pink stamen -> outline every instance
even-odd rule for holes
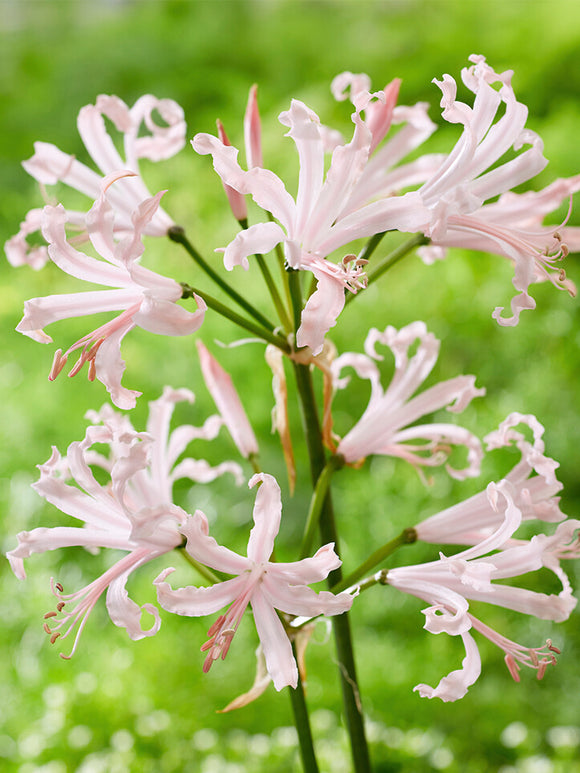
[[[71,378],[77,375],[85,364],[88,363],[88,381],[94,381],[97,375],[96,362],[96,357],[101,346],[111,335],[117,332],[131,321],[133,316],[140,309],[141,301],[131,306],[117,317],[80,339],[63,354],[60,348],[55,353],[52,366],[49,375],[49,380],[54,381],[66,365],[69,355],[78,349],[82,349],[79,358],[68,374]]]

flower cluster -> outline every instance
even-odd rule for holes
[[[472,56],[461,80],[474,97],[472,106],[457,99],[457,81],[448,74],[439,82],[443,120],[463,129],[450,153],[416,153],[435,130],[425,104],[399,105],[400,80],[374,92],[366,75],[343,72],[332,81],[332,96],[351,105],[352,135],[346,140],[298,98],[279,117],[297,151],[299,170],[296,196],[264,162],[256,87],[252,87],[244,120],[245,166],[220,121],[217,134],[197,133],[191,143],[197,155],[210,155],[240,229],[230,243],[217,249],[228,272],[259,265],[280,320],[275,324],[203,258],[159,203],[166,191],[151,195],[142,178],[139,161],[167,159],[185,146],[183,111],[173,102],[144,95],[131,109],[117,97],[102,95],[79,113],[78,130],[98,172],[49,144],[39,143],[24,167],[42,186],[64,183],[92,200],[86,213],[51,204],[30,211],[5,250],[10,263],[39,269],[49,262],[76,279],[108,289],[28,299],[17,330],[41,343],[53,343],[44,328],[53,322],[103,312],[116,316],[55,355],[49,377],[53,381],[76,353],[70,377],[87,365],[88,379],[102,381],[117,409],[132,409],[141,393],[122,386],[121,339],[136,326],[159,335],[188,337],[198,332],[209,313],[220,314],[268,345],[264,356],[274,375],[274,428],[278,431],[292,489],[297,481],[284,358],[295,374],[313,480],[311,507],[304,515],[302,549],[295,561],[277,561],[274,543],[282,522],[282,493],[275,476],[263,470],[260,447],[233,381],[201,340],[196,340],[202,376],[219,412],[200,427],[186,424],[169,431],[175,404],[195,400],[190,390],[167,388],[151,406],[145,432],[135,430],[128,416],[107,405],[90,415],[84,440],[72,443],[63,457],[55,447],[33,487],[42,498],[82,524],[21,532],[8,557],[16,576],[24,578],[24,558],[61,547],[110,548],[125,553],[98,578],[71,594],[53,579],[54,609],[45,615],[44,627],[52,643],[74,634],[73,654],[92,608],[104,593],[110,619],[136,639],[156,634],[162,619],[156,604],[136,605],[125,587],[131,572],[154,560],[166,561],[152,581],[160,608],[188,618],[220,614],[209,627],[203,671],[227,654],[246,611],[251,608],[264,664],[249,695],[258,694],[270,678],[276,689],[300,687],[304,653],[296,655],[298,638],[314,617],[344,615],[363,591],[380,583],[427,601],[425,629],[462,638],[466,652],[462,668],[445,676],[435,688],[422,684],[415,688],[423,696],[456,701],[480,675],[481,663],[473,632],[484,635],[503,650],[510,674],[518,681],[520,665],[535,667],[540,678],[559,650],[549,639],[544,647],[527,648],[500,635],[471,612],[470,601],[482,601],[547,620],[563,621],[577,603],[560,561],[580,556],[579,523],[560,511],[555,461],[545,455],[542,426],[533,416],[513,413],[481,442],[469,428],[438,416],[443,409],[456,415],[485,393],[472,375],[459,375],[424,386],[436,364],[440,343],[422,321],[370,328],[362,352],[337,353],[329,336],[347,302],[379,278],[389,264],[371,258],[384,233],[395,231],[416,235],[397,257],[417,246],[425,263],[444,257],[450,247],[492,252],[513,261],[515,294],[508,317],[498,304],[492,315],[501,326],[518,324],[521,310],[535,308],[529,285],[543,279],[574,293],[559,262],[571,251],[580,249],[579,229],[542,223],[580,188],[580,176],[558,180],[540,191],[512,192],[546,166],[541,139],[526,127],[527,108],[515,98],[511,71],[496,73],[481,56]],[[393,551],[381,547],[343,578],[329,490],[331,476],[345,465],[359,469],[370,455],[386,455],[411,464],[427,484],[424,468],[444,468],[457,481],[479,476],[485,444],[487,451],[514,445],[522,458],[506,476],[469,498],[406,528],[407,540],[463,547],[428,563],[375,570]],[[226,474],[256,490],[246,555],[240,555],[210,536],[210,521],[200,509],[190,513],[174,501],[173,483],[182,479],[205,485]],[[228,306],[196,286],[157,274],[142,264],[146,238],[166,236],[183,245],[200,269],[228,295]],[[370,398],[361,416],[341,438],[335,431],[336,398],[349,384],[348,367],[370,384]],[[213,441],[224,424],[244,466],[227,459],[214,466],[188,452],[192,441]],[[544,568],[557,575],[562,592],[546,594],[501,582]],[[176,588],[169,583],[175,550],[183,554],[205,583]],[[343,687],[360,714],[356,677],[341,660]],[[525,540],[516,533],[523,521],[558,525]],[[394,373],[386,386],[381,367],[385,345],[394,357]],[[123,135],[124,156],[117,151],[104,119]],[[248,226],[248,195],[262,211],[259,221]],[[39,231],[47,244],[32,248],[26,238]],[[311,375],[315,367],[322,371],[322,395]],[[351,647],[343,626],[338,646]],[[309,587],[328,578],[329,591]],[[278,262],[282,277],[275,281],[271,263]],[[319,524],[319,549],[310,549]],[[148,628],[141,623],[144,612],[153,619]],[[214,533],[228,515],[219,512]],[[182,305],[193,298],[195,310]]]

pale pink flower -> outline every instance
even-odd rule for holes
[[[120,239],[132,234],[132,214],[142,201],[151,196],[140,175],[139,164],[140,158],[158,162],[174,155],[184,147],[186,127],[182,108],[171,99],[158,99],[150,95],[142,96],[131,109],[117,96],[99,95],[95,105],[87,105],[80,110],[77,122],[79,133],[91,158],[100,172],[96,172],[50,143],[36,142],[34,155],[23,163],[25,170],[40,183],[41,187],[61,182],[95,200],[100,196],[103,178],[122,170],[134,172],[134,177],[122,179],[109,196],[115,214],[114,237]],[[48,259],[46,247],[29,247],[25,237],[41,229],[40,210],[31,210],[22,224],[19,233],[7,242],[5,247],[8,260],[15,266],[27,264],[39,269]],[[172,219],[159,207],[144,229],[146,235],[163,236],[174,223]],[[87,238],[86,212],[67,209],[66,223],[80,233],[78,238],[82,240]],[[106,117],[123,136],[124,157],[118,152],[105,124]],[[156,124],[154,116],[156,111],[167,125]],[[143,125],[147,133],[140,133]]]
[[[514,194],[507,191],[534,177],[548,163],[543,154],[543,143],[535,133],[525,128],[528,109],[517,101],[511,84],[512,70],[499,74],[486,64],[484,56],[470,56],[473,66],[462,70],[462,81],[475,96],[473,108],[456,99],[457,85],[452,76],[444,75],[442,81],[434,81],[442,91],[443,117],[450,122],[464,125],[462,135],[439,169],[418,191],[424,205],[431,210],[431,219],[420,229],[432,240],[432,245],[422,249],[420,254],[430,262],[442,256],[444,247],[462,247],[501,254],[514,262],[513,284],[518,293],[511,301],[512,317],[501,317],[502,307],[496,307],[492,316],[502,325],[516,325],[522,310],[534,308],[535,303],[528,293],[529,284],[548,278],[555,286],[574,291],[573,285],[565,280],[565,274],[558,264],[568,251],[559,227],[541,226],[544,215],[553,210],[580,188],[580,176],[558,182],[537,193]],[[498,166],[499,161],[511,149],[518,151],[527,144],[527,149]],[[580,242],[574,231],[563,234],[573,237],[576,249]],[[505,109],[500,118],[495,119],[502,105]]]
[[[307,585],[322,580],[341,563],[331,544],[322,546],[313,557],[290,563],[276,563],[270,561],[281,518],[281,501],[279,485],[272,476],[262,473],[253,476],[249,482],[250,488],[260,483],[253,512],[254,525],[248,543],[247,558],[219,545],[210,535],[207,519],[200,510],[188,518],[180,530],[187,538],[186,550],[197,561],[218,571],[237,576],[231,579],[206,588],[191,586],[173,590],[165,580],[174,569],[168,568],[155,580],[158,590],[158,602],[168,611],[187,616],[202,616],[212,614],[230,604],[227,612],[219,616],[208,632],[209,638],[202,648],[207,654],[203,668],[206,673],[216,659],[225,657],[247,606],[251,605],[267,668],[277,690],[287,686],[297,687],[298,672],[290,641],[276,610],[292,615],[316,616],[341,614],[351,608],[353,597],[348,594],[316,593]]]
[[[196,343],[198,350],[203,378],[210,393],[236,446],[243,457],[249,458],[258,454],[258,443],[231,377],[221,366],[201,341],[197,339]]]
[[[560,498],[556,495],[563,487],[556,477],[555,473],[558,463],[544,455],[543,427],[533,416],[513,413],[501,424],[499,428],[484,439],[488,450],[505,447],[514,442],[521,454],[521,459],[506,476],[504,480],[510,488],[512,498],[522,515],[522,520],[540,520],[546,522],[559,522],[566,518],[559,506]],[[487,538],[498,528],[504,516],[490,500],[486,489],[463,501],[424,520],[415,527],[418,540],[437,544],[454,544],[475,545]],[[534,431],[533,443],[529,443],[523,434],[512,428],[523,423]]]
[[[395,568],[387,572],[386,583],[428,602],[430,606],[422,611],[426,618],[425,629],[433,633],[446,633],[462,637],[466,650],[462,669],[445,676],[436,688],[421,683],[414,688],[424,697],[438,697],[447,702],[462,698],[480,674],[481,663],[477,647],[470,632],[473,627],[506,652],[506,663],[513,677],[518,680],[519,663],[538,669],[538,678],[542,678],[547,665],[555,662],[554,653],[558,653],[549,640],[545,648],[527,648],[508,640],[485,625],[470,613],[468,600],[482,601],[537,617],[558,622],[567,619],[576,603],[567,577],[560,566],[560,559],[580,556],[580,542],[577,535],[580,521],[568,520],[558,526],[553,536],[537,535],[528,542],[522,542],[510,547],[504,547],[523,519],[512,498],[509,484],[504,482],[488,486],[489,505],[500,510],[500,496],[504,503],[503,520],[492,535],[478,544],[450,557],[441,556],[439,560],[420,565]],[[493,581],[516,577],[546,567],[558,575],[563,587],[559,594],[545,594]]]
[[[296,340],[298,347],[309,346],[315,355],[321,351],[325,334],[334,324],[344,305],[345,289],[355,293],[366,284],[361,264],[347,256],[339,264],[326,259],[331,253],[355,239],[391,229],[415,231],[429,214],[415,193],[411,192],[399,197],[388,194],[377,200],[364,183],[364,200],[351,205],[351,196],[356,195],[373,145],[373,132],[382,132],[372,120],[370,128],[360,112],[368,108],[372,100],[387,101],[386,92],[368,93],[357,95],[352,119],[355,127],[351,142],[335,146],[326,176],[324,153],[328,133],[320,124],[318,116],[302,102],[293,99],[290,109],[280,114],[279,121],[289,128],[288,135],[295,141],[300,165],[297,197],[295,201],[287,191],[282,180],[269,170],[256,166],[244,172],[237,160],[238,150],[207,134],[197,134],[192,144],[198,154],[212,154],[214,167],[224,183],[243,194],[250,194],[258,205],[272,214],[278,222],[258,223],[239,233],[224,250],[224,264],[229,271],[235,266],[249,267],[248,256],[268,252],[279,243],[283,244],[289,268],[312,271],[319,285],[305,306]],[[393,149],[392,158],[397,161],[398,153]]]
[[[193,403],[193,394],[187,390],[174,390],[167,387],[160,399],[151,403],[146,432],[136,432],[126,414],[119,414],[106,405],[98,412],[90,412],[88,416],[94,424],[87,429],[84,441],[72,443],[63,458],[55,447],[50,459],[40,467],[40,480],[32,487],[45,499],[66,514],[85,524],[81,527],[38,528],[18,534],[18,546],[7,554],[14,573],[21,579],[26,578],[23,560],[33,554],[70,546],[83,546],[90,550],[105,547],[121,550],[127,553],[100,577],[85,587],[71,594],[65,594],[61,583],[51,583],[58,603],[55,611],[45,614],[45,628],[53,643],[59,637],[66,638],[76,631],[72,655],[90,613],[105,589],[107,608],[111,619],[116,625],[126,628],[132,640],[155,634],[160,626],[159,612],[155,606],[147,603],[140,607],[129,598],[125,587],[128,577],[135,569],[181,545],[183,539],[177,527],[186,520],[187,514],[173,503],[172,488],[176,480],[187,478],[195,482],[208,482],[225,473],[231,473],[241,483],[241,468],[233,462],[225,462],[213,468],[205,460],[189,458],[177,460],[194,439],[213,440],[223,423],[218,416],[211,416],[202,427],[184,425],[170,433],[169,427],[175,403],[185,400]],[[101,468],[110,478],[106,486],[98,482],[91,467]],[[141,627],[142,612],[150,614],[154,620],[149,630]],[[93,448],[96,443],[98,449],[108,445],[108,454]]]
[[[461,376],[436,384],[418,395],[413,395],[434,367],[439,352],[439,342],[434,335],[428,332],[424,323],[419,321],[410,324],[398,331],[390,325],[382,332],[374,328],[370,330],[365,342],[365,354],[346,353],[338,357],[330,366],[335,389],[345,389],[350,379],[340,375],[344,367],[352,367],[360,378],[369,379],[371,386],[371,394],[367,408],[355,426],[336,444],[326,426],[326,443],[350,464],[357,464],[372,454],[398,456],[417,466],[439,466],[447,460],[453,446],[466,446],[468,465],[459,471],[447,464],[446,469],[452,477],[460,479],[477,475],[483,454],[479,439],[463,427],[446,423],[413,424],[420,418],[444,407],[455,413],[462,411],[474,397],[484,395],[486,390],[475,388],[475,376]],[[388,387],[385,391],[380,382],[380,371],[375,361],[384,359],[375,350],[377,342],[390,347],[395,359],[395,372]],[[417,340],[419,344],[414,355],[409,356],[409,350]]]
[[[42,330],[47,325],[59,320],[102,312],[121,311],[120,315],[79,340],[64,353],[57,351],[49,378],[54,379],[65,365],[70,354],[80,348],[80,357],[69,375],[75,375],[87,361],[89,380],[96,378],[106,386],[116,406],[128,409],[134,407],[139,392],[124,388],[120,383],[125,366],[120,353],[120,344],[126,333],[136,326],[161,335],[187,335],[197,330],[203,322],[206,306],[202,299],[195,295],[198,311],[190,312],[175,303],[182,297],[182,287],[172,279],[161,276],[140,265],[138,261],[144,250],[141,236],[155,215],[163,192],[141,202],[132,215],[132,232],[119,243],[114,240],[113,210],[108,200],[108,191],[103,191],[87,215],[87,226],[92,244],[103,260],[96,259],[78,251],[67,241],[65,227],[67,214],[62,206],[45,208],[44,235],[49,244],[49,255],[53,262],[67,273],[85,281],[119,289],[104,290],[36,298],[26,301],[24,316],[16,329],[40,343],[51,343],[53,339]]]

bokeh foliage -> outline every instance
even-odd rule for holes
[[[430,101],[432,118],[439,122],[438,91],[429,81],[447,72],[457,77],[469,54],[482,52],[496,69],[514,68],[516,95],[531,108],[528,125],[543,137],[550,164],[536,185],[578,172],[580,6],[573,2],[390,2],[244,1],[100,3],[14,0],[0,4],[0,160],[2,167],[0,234],[2,242],[15,232],[27,209],[42,203],[36,185],[18,166],[40,139],[87,158],[73,123],[79,108],[100,93],[115,93],[131,104],[143,93],[172,97],[184,107],[190,133],[213,130],[219,115],[234,143],[241,142],[241,122],[249,85],[259,82],[266,157],[274,169],[296,178],[294,151],[276,117],[293,96],[304,100],[327,122],[351,131],[347,108],[334,104],[327,86],[341,70],[368,71],[377,89],[396,75],[403,78],[401,102]],[[194,773],[299,770],[288,699],[271,688],[258,702],[230,716],[215,713],[252,683],[256,640],[250,625],[243,626],[227,659],[203,677],[199,649],[208,623],[166,616],[155,638],[134,643],[110,623],[102,606],[94,612],[73,661],[61,661],[42,631],[42,613],[52,606],[48,579],[54,575],[70,589],[84,584],[107,567],[111,557],[71,549],[29,560],[27,583],[16,582],[3,559],[0,764],[9,771],[190,771]],[[482,643],[483,675],[459,704],[422,700],[411,689],[418,682],[434,683],[461,661],[460,643],[422,631],[421,603],[388,589],[374,590],[359,600],[353,613],[361,684],[377,771],[534,771],[544,773],[578,771],[580,672],[578,615],[558,627],[498,610],[481,610],[485,620],[511,638],[536,645],[549,635],[564,649],[559,665],[538,683],[526,672],[519,686],[510,680],[499,651]],[[546,426],[547,451],[561,462],[564,510],[574,518],[580,510],[578,403],[579,305],[550,286],[533,287],[538,310],[524,313],[517,329],[501,329],[489,318],[492,308],[511,299],[511,266],[497,257],[455,253],[431,268],[410,257],[349,306],[332,336],[339,347],[361,351],[367,328],[422,319],[443,341],[434,379],[474,372],[489,394],[467,410],[462,421],[483,435],[512,410],[534,413]],[[13,332],[26,298],[77,287],[51,266],[38,275],[27,269],[13,270],[1,264],[0,453],[2,545],[10,550],[15,532],[62,521],[29,487],[54,443],[61,451],[84,434],[84,412],[105,402],[105,389],[77,378],[45,382],[53,352]],[[353,568],[374,547],[423,517],[477,490],[479,482],[451,483],[439,473],[432,488],[424,488],[413,471],[386,460],[375,460],[361,472],[342,471],[336,480],[345,565]],[[187,148],[176,158],[145,170],[151,190],[169,187],[164,204],[206,256],[234,236],[235,226],[210,163]],[[127,385],[145,391],[132,420],[143,429],[147,400],[157,397],[165,383],[193,388],[197,404],[180,412],[181,419],[199,424],[214,409],[201,382],[192,342],[135,333],[124,344]],[[320,629],[308,651],[308,695],[324,771],[349,770],[332,646]],[[256,346],[248,345],[219,355],[241,385],[249,415],[264,441],[265,468],[286,480],[276,441],[270,438],[270,376]],[[179,487],[178,495],[188,508],[200,507],[215,519],[216,536],[245,544],[253,494],[220,486],[211,489]],[[154,240],[148,244],[147,265],[188,282],[193,268],[175,246]],[[284,534],[290,547],[299,538],[307,493],[285,500]],[[129,587],[140,602],[152,600],[151,580],[162,566],[147,566]],[[208,317],[203,340],[233,340],[237,333]],[[341,404],[342,421],[359,415],[368,395],[363,391]],[[89,329],[84,322],[56,326],[56,342],[71,341]],[[448,126],[428,144],[430,150],[449,148],[458,131]],[[254,271],[235,279],[246,292],[262,292],[258,277]],[[415,545],[395,561],[428,559],[435,551]],[[506,471],[494,458],[485,464],[486,481]],[[576,256],[569,259],[568,274],[580,285]],[[226,437],[212,454],[235,454]],[[182,567],[185,582],[195,581]]]

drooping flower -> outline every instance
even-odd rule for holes
[[[502,325],[516,325],[522,310],[535,308],[535,303],[527,291],[531,283],[548,278],[555,286],[575,292],[558,263],[569,252],[559,227],[542,226],[543,217],[580,189],[580,176],[557,181],[542,191],[514,194],[511,189],[532,178],[545,167],[547,161],[543,155],[543,143],[535,133],[525,128],[528,111],[525,105],[517,101],[511,83],[513,72],[496,73],[485,61],[484,56],[470,56],[473,66],[462,70],[463,84],[476,95],[473,108],[456,99],[457,85],[452,76],[444,75],[442,81],[434,81],[442,91],[443,117],[450,122],[464,125],[462,135],[439,169],[418,191],[423,203],[431,212],[430,220],[420,229],[432,240],[432,246],[421,248],[420,254],[429,262],[442,255],[445,247],[462,247],[500,254],[514,261],[513,284],[518,293],[511,301],[512,317],[501,316],[504,307],[496,307],[492,316]],[[497,164],[510,149],[520,151],[523,146],[530,146],[503,164]],[[564,234],[573,238],[573,250],[580,247],[577,229]],[[501,106],[505,107],[503,115],[495,120]]]
[[[233,462],[225,462],[213,468],[203,459],[187,458],[179,462],[179,457],[194,439],[214,439],[222,424],[220,417],[212,415],[201,428],[185,424],[170,433],[169,427],[175,404],[185,400],[193,403],[194,395],[186,389],[176,390],[166,387],[161,398],[151,403],[146,432],[136,432],[127,415],[118,413],[106,405],[98,412],[89,412],[88,417],[93,423],[87,429],[84,440],[72,443],[63,458],[55,447],[50,459],[40,467],[40,480],[32,486],[38,494],[66,514],[82,522],[83,526],[42,527],[18,534],[18,546],[6,555],[17,578],[25,579],[24,560],[33,554],[70,546],[83,546],[89,549],[104,547],[125,551],[126,555],[86,587],[67,595],[60,583],[51,583],[57,602],[56,611],[45,614],[45,628],[53,643],[60,637],[64,639],[76,631],[72,654],[90,613],[105,590],[107,607],[111,620],[118,626],[126,628],[132,640],[155,634],[160,626],[159,612],[154,605],[147,603],[140,607],[130,599],[125,587],[128,577],[135,569],[181,545],[183,537],[177,529],[188,517],[183,509],[173,504],[172,490],[174,481],[185,478],[204,484],[228,472],[241,482],[241,468]],[[98,482],[91,467],[101,468],[110,478],[106,486]],[[150,629],[142,628],[141,620],[143,611],[154,617]],[[92,447],[108,446],[108,455]]]
[[[504,480],[510,488],[512,498],[522,515],[522,520],[540,520],[546,522],[558,522],[567,518],[560,509],[558,493],[563,487],[554,474],[558,463],[544,455],[543,427],[533,416],[513,413],[500,425],[499,429],[489,434],[485,439],[488,449],[504,447],[515,443],[521,454],[521,459],[506,476]],[[435,544],[453,544],[476,545],[494,533],[503,519],[503,514],[491,502],[485,490],[424,520],[414,528],[418,539]],[[512,428],[522,423],[531,428],[534,434],[533,443],[529,443],[523,434]]]
[[[462,697],[479,676],[481,663],[477,646],[470,632],[472,628],[487,637],[504,651],[506,663],[513,678],[519,681],[518,672],[521,664],[534,668],[541,679],[547,666],[554,663],[559,650],[548,640],[545,647],[528,648],[506,639],[471,614],[468,600],[482,601],[537,617],[558,622],[567,619],[576,603],[567,577],[560,566],[560,559],[580,556],[580,541],[577,535],[580,521],[570,519],[560,524],[553,535],[537,535],[528,542],[521,542],[509,547],[504,547],[521,522],[521,513],[511,497],[510,486],[504,481],[487,487],[491,507],[499,511],[503,500],[503,520],[492,535],[478,544],[450,557],[441,556],[438,561],[389,570],[382,581],[431,604],[423,612],[426,618],[425,629],[433,633],[445,633],[462,637],[466,651],[462,669],[452,672],[441,680],[436,688],[421,683],[415,687],[423,697],[438,697],[445,701],[453,701]],[[493,581],[516,577],[545,567],[558,575],[563,587],[559,594],[546,594]]]
[[[439,466],[447,460],[453,446],[466,446],[469,464],[461,471],[446,465],[449,475],[458,479],[478,475],[483,453],[479,439],[463,427],[447,423],[413,424],[420,418],[444,407],[455,413],[462,411],[474,397],[484,395],[486,390],[475,388],[475,376],[461,376],[436,384],[418,395],[412,396],[434,367],[438,354],[439,342],[434,335],[428,332],[424,323],[417,321],[399,330],[389,326],[382,332],[374,328],[370,330],[365,343],[365,354],[346,353],[338,357],[330,366],[335,389],[344,389],[350,378],[340,376],[344,367],[352,367],[360,378],[369,379],[371,386],[371,394],[367,408],[355,426],[341,439],[333,437],[331,430],[331,419],[326,421],[324,431],[326,444],[350,464],[357,464],[372,454],[398,456],[417,466]],[[376,352],[376,343],[387,345],[393,353],[395,360],[395,372],[388,387],[385,391],[380,382],[380,372],[376,362],[384,358]],[[414,355],[409,356],[409,350],[418,339],[418,346]],[[330,410],[325,410],[325,416],[330,417]]]
[[[44,235],[49,244],[49,255],[53,262],[65,272],[82,280],[119,289],[105,290],[34,298],[26,302],[24,316],[16,329],[40,343],[51,343],[53,339],[42,330],[47,325],[59,320],[102,312],[121,311],[121,314],[74,343],[64,354],[57,350],[49,378],[53,380],[64,367],[70,354],[80,349],[82,353],[69,375],[74,375],[88,362],[88,380],[96,378],[104,384],[118,408],[133,408],[140,392],[127,389],[120,384],[125,365],[120,355],[120,344],[126,333],[136,326],[157,334],[177,336],[187,335],[197,330],[203,322],[206,306],[201,298],[194,296],[198,307],[195,312],[190,312],[175,303],[182,297],[182,288],[175,280],[158,275],[138,263],[145,248],[140,238],[157,211],[162,192],[141,202],[132,215],[132,229],[129,235],[118,243],[114,238],[114,212],[108,200],[110,180],[106,180],[103,191],[87,215],[87,226],[91,243],[103,260],[96,259],[76,250],[67,240],[65,228],[67,214],[62,206],[45,208]]]
[[[25,170],[43,186],[62,183],[81,192],[94,201],[99,198],[104,178],[121,170],[129,170],[135,174],[122,179],[110,194],[110,202],[115,213],[114,236],[119,240],[133,233],[132,215],[142,201],[151,196],[140,175],[139,164],[141,158],[156,161],[165,160],[180,151],[185,144],[186,125],[181,107],[171,99],[158,99],[150,95],[142,96],[131,109],[117,96],[99,95],[95,105],[87,105],[80,110],[77,123],[79,133],[89,154],[100,172],[95,172],[73,156],[65,153],[50,143],[36,142],[34,155],[23,163]],[[8,260],[15,266],[26,264],[38,269],[48,261],[48,254],[45,246],[30,247],[25,238],[42,227],[42,210],[36,209],[29,212],[18,233],[7,242],[5,247]],[[146,235],[163,236],[174,223],[172,219],[159,207],[143,230]],[[66,209],[66,223],[80,234],[76,237],[82,241],[87,238],[86,212]],[[119,154],[105,124],[106,117],[123,136],[124,158]],[[155,115],[156,111],[166,125],[156,124]],[[140,133],[144,125],[147,134]]]
[[[199,338],[196,342],[198,350],[203,378],[210,393],[236,446],[243,457],[249,458],[258,454],[258,443],[237,391],[230,376],[221,366]]]
[[[288,193],[281,179],[269,170],[256,166],[244,172],[237,160],[238,150],[207,134],[197,134],[192,143],[197,153],[212,155],[214,167],[224,183],[242,194],[250,194],[259,206],[271,213],[279,222],[258,223],[239,233],[224,250],[224,264],[229,271],[235,266],[249,267],[248,256],[257,253],[266,253],[282,242],[288,265],[294,269],[311,271],[318,281],[317,289],[306,303],[296,341],[299,347],[310,346],[314,354],[321,352],[325,334],[334,324],[344,305],[345,289],[355,293],[366,284],[362,265],[348,256],[338,263],[325,259],[334,251],[356,239],[387,230],[415,231],[429,214],[414,192],[394,197],[394,188],[388,184],[388,193],[379,198],[373,182],[362,179],[375,141],[381,131],[374,120],[365,120],[361,114],[375,100],[386,103],[393,96],[382,91],[374,93],[358,91],[354,100],[355,112],[351,115],[355,128],[350,143],[335,145],[328,173],[324,174],[324,154],[328,132],[320,123],[318,116],[301,101],[293,100],[290,109],[280,114],[279,121],[289,128],[288,135],[295,141],[300,163],[298,190],[295,201]],[[410,138],[391,149],[388,156],[394,162],[415,140]],[[397,191],[407,183],[399,179]],[[351,196],[355,196],[356,202],[351,204]]]
[[[190,586],[173,590],[165,580],[174,570],[168,567],[156,580],[159,604],[168,611],[187,616],[206,616],[230,605],[226,613],[219,616],[208,632],[209,639],[201,648],[207,654],[203,668],[206,673],[216,659],[225,658],[247,606],[251,606],[269,673],[277,690],[289,685],[296,688],[298,673],[290,641],[276,610],[292,615],[336,615],[350,609],[354,597],[347,594],[317,593],[306,586],[322,580],[341,563],[331,544],[322,546],[313,557],[290,563],[278,563],[270,561],[281,518],[281,501],[279,485],[272,476],[262,473],[253,476],[249,482],[250,488],[260,483],[253,512],[254,525],[248,543],[247,558],[219,545],[210,535],[207,519],[200,510],[186,520],[179,530],[187,537],[186,551],[197,561],[218,571],[237,576],[232,579],[207,587]]]

